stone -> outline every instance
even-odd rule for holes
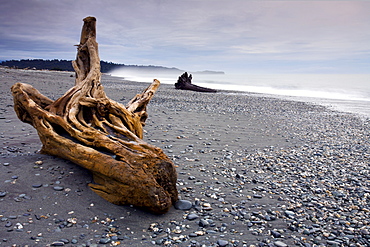
[[[198,218],[199,216],[196,214],[189,214],[187,217],[188,220],[193,220]]]
[[[52,188],[56,191],[63,191],[64,189],[64,187],[62,186],[55,186]]]
[[[225,240],[219,239],[217,242],[218,246],[223,247],[227,246],[229,243],[229,242]]]
[[[280,247],[287,247],[288,245],[281,241],[275,241],[274,244],[275,246]]]
[[[275,238],[281,238],[281,234],[279,232],[272,230],[270,231],[272,236]]]
[[[103,238],[99,240],[99,244],[107,244],[111,242],[112,241],[108,238]]]
[[[286,216],[291,217],[295,216],[295,213],[293,211],[287,210],[284,212]]]
[[[205,227],[209,226],[209,222],[207,220],[203,219],[202,218],[199,222],[199,226],[204,227]]]
[[[188,210],[192,208],[192,203],[190,201],[186,200],[178,200],[174,205],[175,208],[179,210]]]
[[[64,242],[60,241],[56,241],[52,243],[51,246],[64,246],[65,245]]]

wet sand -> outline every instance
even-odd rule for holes
[[[370,140],[369,122],[350,114],[332,111],[326,108],[301,102],[287,101],[257,94],[244,94],[228,92],[212,93],[202,93],[176,90],[173,85],[162,85],[148,106],[148,117],[144,139],[148,142],[163,149],[177,166],[179,199],[193,203],[190,210],[178,210],[173,208],[165,215],[153,215],[131,206],[116,206],[106,201],[91,191],[87,184],[93,180],[89,172],[68,161],[36,153],[41,147],[35,128],[21,122],[14,113],[10,87],[17,82],[29,83],[49,98],[56,99],[63,95],[74,83],[73,73],[8,69],[0,68],[1,97],[0,102],[0,140],[2,144],[0,152],[0,246],[105,246],[150,246],[154,245],[171,246],[289,246],[367,246],[370,242]],[[146,83],[124,81],[104,74],[102,81],[108,97],[124,104],[147,87]]]

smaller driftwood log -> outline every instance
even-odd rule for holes
[[[175,89],[188,90],[200,92],[217,92],[216,90],[199,86],[192,84],[192,75],[185,72],[179,77],[177,83],[175,83]]]
[[[133,98],[126,107],[108,98],[105,93],[101,83],[100,60],[98,54],[98,45],[96,41],[96,18],[87,16],[84,20],[80,43],[77,49],[77,57],[73,64],[76,74],[75,85],[60,98],[54,101],[43,95],[30,85],[19,83],[13,85],[11,89],[14,99],[14,108],[20,120],[33,126],[37,131],[43,145],[40,153],[52,155],[67,159],[91,171],[94,179],[95,184],[89,184],[92,190],[110,202],[117,204],[129,204],[141,207],[158,214],[165,213],[178,198],[178,193],[176,188],[177,174],[173,164],[160,148],[151,145],[142,140],[143,136],[143,127],[147,118],[146,106],[159,86],[160,82],[156,80],[140,94]]]

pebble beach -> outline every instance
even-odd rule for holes
[[[9,87],[18,82],[29,83],[50,99],[56,100],[74,85],[74,73],[0,68],[0,142],[0,246],[172,246],[217,247],[246,246],[250,247],[323,246],[370,246],[370,119],[328,109],[322,106],[302,102],[279,99],[260,94],[244,94],[228,91],[205,93],[176,90],[174,86],[162,84],[147,107],[149,117],[146,122],[144,140],[162,149],[175,163],[178,175],[179,201],[165,215],[153,215],[131,205],[119,206],[109,203],[90,190],[87,184],[92,182],[92,174],[69,161],[37,153],[41,146],[36,130],[31,126],[20,121],[13,110],[13,100]],[[137,94],[142,92],[149,84],[129,81],[103,74],[102,81],[107,96],[115,101],[126,104]]]

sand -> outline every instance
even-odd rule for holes
[[[324,107],[305,103],[278,99],[257,94],[224,92],[214,94],[175,90],[173,85],[162,85],[148,106],[148,117],[144,139],[148,142],[163,149],[177,166],[179,198],[193,203],[191,210],[178,210],[173,208],[165,215],[154,215],[132,206],[116,206],[106,201],[91,191],[87,184],[93,180],[89,172],[68,161],[38,153],[41,143],[34,128],[21,122],[14,113],[10,87],[17,82],[29,83],[50,98],[57,99],[67,91],[74,83],[73,73],[0,68],[1,97],[0,102],[0,142],[0,246],[116,246],[150,246],[154,245],[175,246],[281,246],[305,245],[364,246],[369,242],[370,157],[369,150],[369,121],[350,114],[332,111]],[[108,97],[124,104],[149,85],[145,83],[127,81],[103,74],[103,84]]]

